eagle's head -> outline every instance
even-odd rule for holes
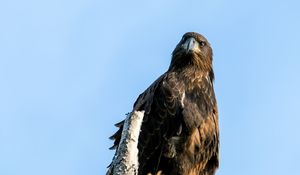
[[[169,70],[180,69],[184,68],[187,66],[191,66],[199,69],[203,71],[207,71],[210,72],[212,68],[212,54],[213,56],[212,49],[209,43],[205,37],[200,34],[193,32],[189,32],[184,34],[181,40],[177,45],[172,54],[172,58]]]

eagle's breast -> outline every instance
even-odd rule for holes
[[[182,146],[183,151],[177,155],[176,160],[181,163],[178,171],[183,173],[181,174],[199,174],[199,172],[203,172],[208,165],[211,164],[217,167],[218,165],[218,150],[219,142],[218,138],[219,134],[218,123],[218,117],[216,105],[216,102],[212,85],[210,78],[202,74],[197,74],[192,80],[188,77],[183,78],[184,86],[184,91],[181,95],[180,103],[182,104],[182,115],[185,127],[187,132],[185,138],[186,140]]]

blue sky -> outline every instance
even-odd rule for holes
[[[235,1],[215,0],[202,2],[194,0],[188,1],[129,1],[63,0],[39,1],[1,0],[0,5],[0,163],[0,175],[61,175],[104,174],[113,154],[108,148],[112,143],[108,138],[115,130],[113,124],[123,119],[126,113],[131,111],[133,103],[139,94],[167,69],[172,51],[183,34],[188,31],[196,31],[206,36],[214,49],[215,89],[219,106],[221,137],[221,165],[217,174],[230,175],[300,174],[299,164],[300,150],[300,118],[299,114],[300,64],[299,44],[300,38],[300,4],[297,0],[275,1]]]

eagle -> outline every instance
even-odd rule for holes
[[[169,175],[214,175],[219,165],[219,139],[218,112],[216,99],[213,86],[214,74],[212,63],[213,59],[213,53],[209,41],[203,36],[195,32],[189,32],[184,34],[182,38],[173,51],[170,65],[167,71],[162,75],[139,96],[133,106],[133,110],[138,111],[144,111],[144,116],[141,127],[138,140],[138,175],[158,174]],[[111,149],[118,148],[120,141],[124,123],[124,120],[115,125],[120,129],[110,138],[114,140],[114,144]]]

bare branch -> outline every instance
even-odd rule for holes
[[[133,111],[127,115],[124,125],[120,142],[114,158],[113,159],[110,169],[108,170],[107,175],[137,175],[138,173],[138,149],[137,147],[140,130],[144,115],[144,111]]]

